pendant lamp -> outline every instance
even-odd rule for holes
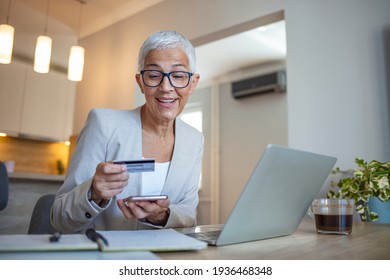
[[[85,49],[80,46],[76,45],[71,47],[68,65],[68,79],[72,81],[81,81],[83,77],[84,61]],[[78,32],[80,32],[81,19],[82,15],[82,5],[86,3],[85,1],[81,0],[75,0],[80,3],[79,20],[78,28]]]
[[[5,64],[9,64],[11,63],[13,47],[14,37],[14,27],[8,24],[9,20],[9,16],[11,3],[11,0],[9,0],[7,17],[6,19],[6,23],[0,25],[0,63]]]
[[[34,61],[34,71],[38,72],[39,73],[47,73],[49,72],[51,56],[52,43],[52,39],[48,36],[47,35],[47,23],[50,4],[50,0],[48,0],[47,3],[47,9],[45,27],[44,31],[44,35],[39,36],[37,39]]]

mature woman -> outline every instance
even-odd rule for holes
[[[79,136],[75,150],[70,163],[64,184],[57,192],[51,215],[51,221],[55,228],[64,233],[82,232],[89,228],[104,230],[121,230],[176,227],[188,227],[196,224],[196,209],[198,202],[198,187],[203,151],[203,136],[200,132],[183,122],[178,116],[182,111],[190,95],[194,92],[200,76],[195,73],[195,51],[190,42],[177,32],[171,31],[161,31],[153,34],[144,42],[139,53],[138,68],[139,72],[135,78],[146,100],[144,105],[133,110],[94,109],[89,113],[86,123]],[[129,173],[124,165],[113,164],[112,160],[128,160],[129,159],[155,158],[155,172]],[[123,202],[123,199],[133,194],[167,194],[168,199],[153,201]]]

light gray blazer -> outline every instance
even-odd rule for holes
[[[84,127],[80,133],[75,149],[68,168],[64,183],[58,191],[51,212],[51,222],[56,229],[64,233],[84,232],[90,227],[101,230],[116,230],[147,229],[151,227],[136,220],[126,220],[117,205],[116,199],[138,194],[141,186],[142,173],[130,173],[129,181],[123,192],[112,198],[109,204],[104,208],[92,205],[88,200],[88,193],[91,187],[92,180],[96,167],[100,162],[112,160],[119,160],[138,159],[142,158],[142,135],[140,111],[140,107],[133,110],[118,110],[102,108],[91,110]],[[165,228],[176,227],[188,227],[196,225],[196,208],[198,204],[198,186],[201,170],[204,139],[201,133],[178,118],[175,122],[175,142],[174,151],[167,177],[162,193],[168,195],[171,203],[170,208],[170,215]]]

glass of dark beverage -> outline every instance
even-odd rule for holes
[[[311,211],[314,216],[316,227],[317,233],[324,234],[340,234],[347,235],[352,232],[353,217],[354,205],[354,199],[336,199],[320,198],[314,200],[311,206]]]

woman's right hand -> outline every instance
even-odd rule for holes
[[[103,200],[108,200],[112,197],[122,192],[123,188],[128,184],[129,174],[126,167],[127,166],[114,164],[110,161],[111,162],[102,162],[97,165],[95,173],[93,179],[91,189],[91,198],[95,203],[99,204]]]

